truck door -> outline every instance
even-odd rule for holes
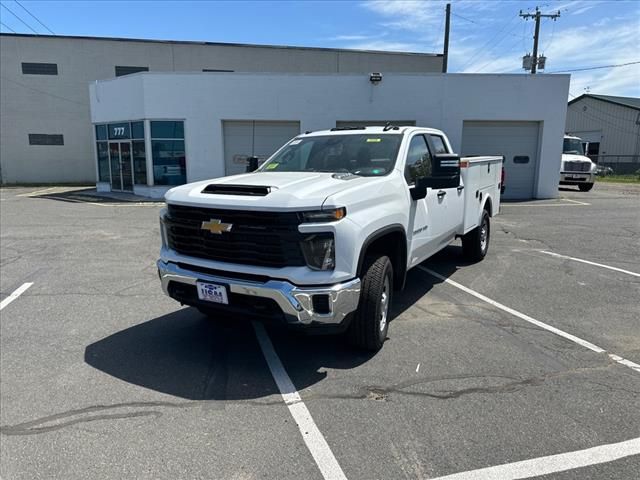
[[[440,198],[440,204],[444,209],[443,224],[442,226],[443,240],[448,242],[451,237],[457,232],[462,232],[462,227],[464,215],[464,187],[460,179],[460,185],[455,187],[442,189],[438,189],[435,196]],[[444,138],[439,135],[431,134],[427,136],[429,148],[433,154],[445,154],[452,153]]]
[[[429,188],[425,198],[411,201],[409,232],[411,239],[410,265],[415,265],[438,250],[446,234],[445,230],[446,224],[446,209],[443,196],[438,194],[439,192]],[[413,187],[419,178],[431,176],[432,157],[425,136],[420,133],[411,138],[405,164],[405,179],[409,188]]]

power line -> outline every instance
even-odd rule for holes
[[[466,21],[475,24],[480,25],[480,23],[478,22],[452,12],[451,15]]]
[[[3,3],[0,3],[0,7],[1,6],[4,8],[28,28],[37,35],[38,35],[38,32],[35,30],[23,20]]]
[[[512,23],[514,19],[515,19],[519,16],[515,15],[511,20],[504,25],[502,29],[501,29],[494,35],[474,53],[471,57],[464,65],[462,68],[463,69],[472,64],[473,62],[478,56],[486,48]],[[486,52],[487,53],[494,49],[497,44]]]
[[[83,102],[56,95],[30,86],[20,82],[16,81],[4,76],[0,76],[3,81],[7,81],[13,83],[22,87],[29,90],[57,99],[84,106],[88,106],[88,102]]]
[[[558,70],[547,72],[545,73],[566,73],[582,71],[594,70],[598,69],[613,68],[622,67],[630,65],[639,64],[640,61],[635,61],[633,62],[629,62],[621,64],[617,64],[598,66],[586,67],[582,67],[574,69],[562,70]]]
[[[514,30],[518,27],[517,23],[510,31],[505,33],[487,52],[488,53],[490,52],[502,42],[507,36],[509,32]],[[476,73],[478,73],[486,67],[495,61],[495,59],[491,59],[480,67],[476,69]],[[508,50],[506,52],[510,52],[514,49],[512,48]],[[512,42],[511,47],[512,47],[516,44]]]
[[[0,25],[4,26],[5,28],[14,33],[18,33],[17,32],[7,25],[5,23],[1,22],[0,21]]]
[[[46,25],[41,21],[25,7],[17,0],[13,1],[17,4],[32,17],[41,25],[52,34],[55,35],[55,32],[54,32]]]

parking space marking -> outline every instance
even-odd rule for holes
[[[27,282],[22,285],[13,292],[6,298],[0,302],[0,310],[4,309],[7,306],[33,285],[33,282]]]
[[[563,197],[562,200],[569,202],[571,202],[575,204],[587,206],[592,205],[589,203],[583,202]]]
[[[254,321],[253,326],[263,354],[284,401],[297,425],[305,443],[313,457],[322,475],[325,480],[346,480],[346,477],[324,437],[318,428],[283,366],[263,325]]]
[[[60,187],[50,187],[48,188],[20,194],[15,195],[18,197],[29,197],[34,196],[54,190]]]
[[[565,198],[561,198],[560,201],[552,203],[518,203],[502,202],[500,207],[558,207],[587,206],[591,205],[590,203],[582,202]],[[572,202],[570,203],[562,203],[564,202]]]
[[[542,457],[470,471],[435,478],[434,480],[513,480],[530,478],[610,462],[631,456],[640,454],[640,438],[635,438],[627,441],[595,447],[587,449]]]
[[[421,270],[441,280],[446,283],[455,287],[491,305],[515,316],[523,320],[571,341],[597,353],[607,354],[610,359],[635,371],[640,373],[640,365],[614,354],[610,354],[604,349],[592,343],[545,323],[500,303],[473,290],[445,277],[434,271],[423,266],[418,266]]]
[[[549,251],[543,250],[538,250],[542,253],[552,256],[565,259],[572,260],[578,262],[611,270],[623,273],[637,277],[640,277],[640,274],[630,271],[619,268],[606,265],[582,259],[568,256]]]

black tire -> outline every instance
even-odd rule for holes
[[[484,210],[479,226],[466,234],[462,238],[463,255],[468,261],[475,262],[482,261],[488,252],[490,236],[490,218],[488,212]]]
[[[389,324],[389,313],[393,290],[393,266],[388,256],[367,256],[365,260],[364,266],[362,271],[360,301],[357,309],[347,331],[347,335],[351,344],[359,348],[371,351],[379,351],[387,336]]]
[[[582,192],[586,192],[590,191],[593,187],[594,184],[592,183],[581,183],[583,184],[578,184],[579,190]]]

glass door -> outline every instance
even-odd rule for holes
[[[120,142],[120,164],[122,183],[122,190],[132,192],[133,190],[133,171],[132,167],[131,144],[128,142]]]
[[[133,175],[131,150],[131,146],[130,142],[109,142],[109,153],[111,180],[111,191],[133,191]]]

